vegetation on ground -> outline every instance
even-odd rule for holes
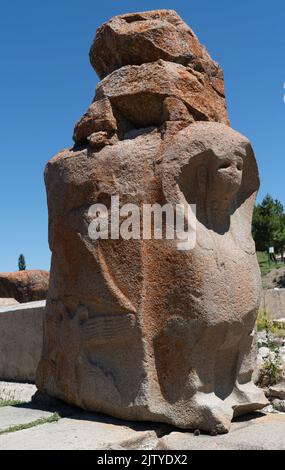
[[[279,262],[275,263],[269,259],[268,253],[264,252],[257,252],[257,256],[260,269],[262,275],[266,275],[267,274],[273,269],[275,269],[284,268],[285,266],[284,262]]]
[[[5,400],[0,399],[0,409],[1,407],[10,406],[15,406],[25,403],[24,401],[16,400],[7,400],[3,399]]]
[[[282,377],[282,361],[280,355],[279,348],[274,339],[276,336],[285,338],[285,330],[273,324],[271,316],[265,309],[260,309],[257,320],[257,331],[265,331],[265,339],[258,344],[259,347],[265,347],[269,349],[268,354],[264,357],[263,364],[260,372],[259,381],[258,381],[260,386],[268,386],[276,384]]]
[[[59,414],[57,413],[53,413],[52,415],[46,418],[42,418],[25,424],[21,424],[12,426],[1,431],[0,430],[0,435],[1,435],[18,431],[31,428],[37,426],[44,424],[57,422],[60,418]]]
[[[21,424],[12,426],[6,429],[0,431],[0,435],[17,431],[30,428],[36,426],[48,423],[53,423],[59,421],[60,417],[58,413],[54,413],[46,418],[41,418],[36,420],[29,423]],[[18,400],[15,398],[16,394],[15,390],[2,388],[0,391],[0,407],[11,406],[17,406],[22,405],[26,403],[25,401]]]
[[[272,316],[269,312],[262,308],[260,308],[258,314],[256,325],[257,327],[257,331],[263,331],[263,330],[268,334],[272,334],[272,335],[285,338],[285,329],[273,323]]]
[[[23,403],[25,402],[17,399],[16,399],[14,390],[0,389],[0,407],[9,406],[15,406]]]
[[[282,377],[281,359],[278,353],[274,354],[274,355],[269,353],[264,359],[264,363],[261,369],[258,383],[261,386],[270,386],[274,385],[280,381]]]

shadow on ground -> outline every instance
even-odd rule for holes
[[[127,421],[100,413],[94,412],[88,412],[75,406],[71,406],[59,400],[50,399],[49,398],[45,404],[45,400],[38,400],[15,405],[13,406],[17,408],[38,410],[41,411],[47,411],[53,413],[58,413],[61,419],[68,417],[69,419],[92,422],[97,422],[103,424],[129,428],[135,431],[154,431],[159,439],[160,438],[173,432],[188,433],[195,433],[196,429],[183,429],[164,423],[157,422]],[[252,412],[245,415],[234,418],[232,422],[242,424],[250,424],[250,421],[255,421],[260,418],[262,418],[267,414],[260,412]],[[208,436],[209,433],[201,431],[199,434]]]

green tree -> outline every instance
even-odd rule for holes
[[[18,265],[19,271],[27,270],[26,269],[26,265],[25,258],[23,254],[22,253],[19,257],[18,261]]]
[[[284,214],[280,217],[279,222],[280,222],[279,227],[275,230],[274,235],[274,243],[277,250],[281,253],[281,257],[282,261],[284,260],[285,242],[285,214]]]
[[[257,250],[260,251],[267,251],[269,246],[274,246],[276,250],[281,251],[283,254],[285,243],[285,218],[283,206],[280,201],[273,199],[268,193],[261,203],[256,205],[254,209],[252,227],[253,237],[255,241]]]

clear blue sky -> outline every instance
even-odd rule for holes
[[[93,96],[97,78],[88,61],[88,51],[97,27],[114,15],[127,12],[166,8],[174,8],[193,29],[214,58],[221,64],[224,70],[228,106],[232,127],[247,135],[253,142],[259,164],[262,184],[259,196],[259,200],[268,192],[285,204],[284,130],[285,116],[285,104],[283,100],[285,76],[285,42],[284,38],[285,0],[216,0],[150,1],[102,0],[49,0],[45,2],[37,0],[2,0],[0,14],[0,106],[1,163],[0,178],[0,212],[1,220],[0,243],[0,271],[16,270],[18,254],[25,253],[28,268],[38,268],[49,269],[50,257],[47,241],[47,215],[43,171],[45,163],[59,150],[71,145],[74,124],[87,108]]]

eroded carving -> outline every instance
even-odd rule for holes
[[[38,370],[37,385],[40,391],[90,410],[103,412],[126,419],[166,422],[184,428],[191,428],[214,432],[228,432],[233,416],[262,408],[267,403],[264,394],[252,384],[252,334],[260,298],[260,277],[251,230],[252,211],[259,184],[257,165],[249,141],[228,126],[221,70],[206,53],[191,30],[174,12],[166,10],[129,15],[115,18],[100,29],[91,51],[91,60],[103,79],[98,86],[95,100],[75,128],[73,148],[59,154],[48,163],[45,175],[48,196],[50,245],[53,255],[43,354]],[[197,243],[193,249],[184,251],[177,250],[178,240],[122,240],[92,240],[88,235],[88,208],[97,202],[106,204],[108,211],[112,195],[119,196],[121,203],[132,203],[142,209],[142,204],[197,204]],[[111,37],[114,45],[102,56],[103,45]],[[135,44],[137,48],[122,47],[124,41]]]

